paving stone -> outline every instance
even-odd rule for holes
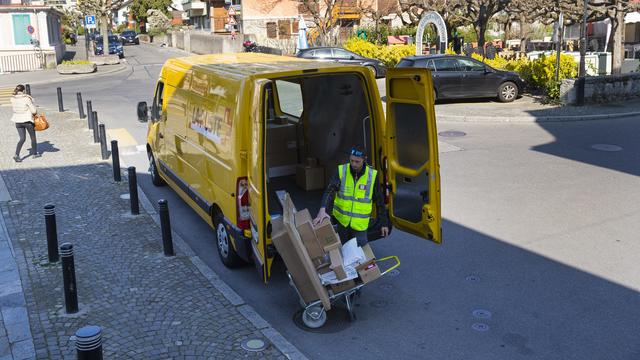
[[[36,355],[33,343],[29,340],[25,340],[12,344],[12,353],[15,360],[31,359],[35,357]]]

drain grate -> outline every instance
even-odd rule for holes
[[[590,146],[590,147],[595,150],[609,152],[615,152],[623,150],[624,149],[620,146],[611,144],[594,144]]]
[[[466,136],[466,133],[461,131],[443,131],[438,134],[438,135],[444,137],[461,137]]]

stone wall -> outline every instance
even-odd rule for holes
[[[199,54],[224,53],[234,53],[243,51],[242,43],[243,41],[241,35],[233,39],[228,35],[222,35],[212,34],[208,32],[194,31],[175,31],[171,33],[171,36],[170,46],[182,49],[188,52]]]
[[[614,102],[632,98],[640,97],[640,73],[632,73],[634,74],[613,75],[593,77],[585,77],[585,104],[590,104]],[[566,105],[577,105],[577,87],[578,81],[575,79],[564,79],[561,84],[560,95],[561,102]]]

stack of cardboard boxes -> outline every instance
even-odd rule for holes
[[[272,218],[272,241],[280,254],[288,270],[297,289],[306,304],[320,299],[326,311],[330,309],[330,291],[335,294],[353,288],[360,282],[367,283],[380,277],[381,273],[371,249],[367,244],[362,248],[366,260],[356,267],[357,277],[348,279],[341,251],[342,243],[328,220],[316,227],[312,226],[312,219],[307,208],[297,212],[288,194],[286,194],[284,204],[284,217]],[[323,285],[319,275],[334,271],[337,280],[346,280],[333,284]]]

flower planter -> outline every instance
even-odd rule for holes
[[[101,55],[89,56],[89,61],[90,61],[97,65],[113,65],[118,64],[120,63],[120,59],[118,55],[113,55],[109,54],[111,55]]]
[[[82,74],[91,73],[95,72],[97,67],[95,63],[89,64],[58,64],[56,68],[59,74]]]

